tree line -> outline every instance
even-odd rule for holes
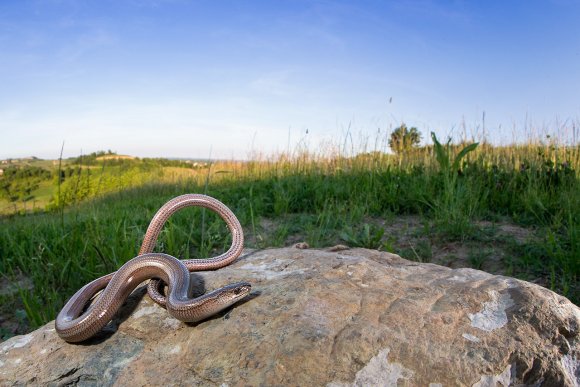
[[[0,177],[0,198],[7,199],[12,202],[19,201],[25,201],[33,199],[32,192],[38,188],[41,182],[52,178],[52,174],[51,171],[35,166],[30,166],[20,167],[12,166],[3,170],[3,174]]]

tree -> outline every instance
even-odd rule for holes
[[[407,128],[407,126],[403,123],[391,133],[389,141],[389,146],[396,154],[401,154],[410,150],[418,146],[421,140],[421,134],[416,127]]]

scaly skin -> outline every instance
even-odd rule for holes
[[[217,313],[248,295],[252,286],[246,282],[232,284],[191,300],[187,294],[190,280],[189,271],[211,270],[223,267],[234,261],[241,254],[243,247],[243,231],[239,222],[233,213],[222,203],[208,196],[195,194],[186,194],[170,200],[155,215],[147,230],[139,255],[126,263],[118,271],[99,278],[82,287],[67,303],[56,318],[55,327],[60,337],[69,342],[77,342],[85,340],[97,333],[109,322],[131,292],[144,280],[151,279],[147,290],[153,300],[166,308],[172,316],[180,320],[190,322],[200,321]],[[151,253],[161,230],[168,218],[178,210],[188,206],[201,206],[216,211],[226,222],[232,234],[232,245],[227,252],[214,258],[182,261],[169,255],[158,253]],[[158,290],[162,280],[169,285],[168,298],[161,295]],[[96,293],[104,290],[84,313],[83,309]]]

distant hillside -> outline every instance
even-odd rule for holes
[[[7,164],[17,164],[31,162],[42,160],[34,156],[29,156],[31,157],[19,158],[11,158],[0,160],[0,164],[6,165]]]
[[[128,155],[120,155],[110,151],[100,151],[61,160],[42,160],[36,157],[0,160],[0,215],[49,209],[60,208],[111,192],[139,186],[152,182],[171,182],[194,178],[196,171],[208,168],[210,162],[157,158],[141,158]]]
[[[128,155],[123,155],[112,154],[108,155],[105,155],[97,157],[96,158],[97,161],[114,160],[126,159],[131,160],[135,159],[136,157]]]

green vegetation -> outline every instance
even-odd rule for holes
[[[28,201],[33,197],[32,192],[38,189],[40,184],[41,183],[51,178],[51,172],[43,168],[32,166],[23,167],[21,168],[12,166],[2,171],[4,172],[0,178],[0,198],[7,199],[11,202],[19,201]]]
[[[9,164],[0,176],[0,214],[23,213],[45,209],[53,210],[60,209],[103,194],[136,187],[154,181],[170,181],[188,177],[197,169],[204,167],[205,163],[196,163],[180,160],[138,158],[118,155],[110,151],[105,152],[101,151],[49,164],[38,159],[32,159],[33,162]]]
[[[435,214],[435,218],[439,221],[439,226],[449,231],[456,232],[460,237],[470,225],[470,220],[473,218],[477,203],[463,196],[471,194],[469,190],[461,189],[458,183],[458,179],[461,168],[461,162],[468,154],[476,149],[479,144],[475,143],[464,146],[453,158],[450,138],[444,147],[440,142],[439,142],[434,133],[430,133],[434,144],[434,148],[435,158],[439,167],[439,173],[441,177],[442,187],[441,195],[432,203]]]
[[[411,151],[413,149],[418,147],[420,143],[421,139],[421,135],[416,127],[408,128],[404,123],[397,128],[391,133],[389,141],[389,146],[395,153],[400,154]]]
[[[196,168],[163,167],[140,160],[126,160],[118,164],[67,164],[52,182],[59,187],[47,212],[0,217],[0,269],[5,284],[12,282],[18,291],[0,293],[1,315],[13,314],[21,324],[33,328],[53,319],[66,300],[84,284],[97,277],[115,270],[136,255],[148,224],[155,211],[170,198],[187,192],[206,193],[224,202],[239,218],[246,232],[246,247],[258,248],[289,245],[304,240],[313,248],[340,244],[390,250],[412,260],[456,265],[459,258],[446,256],[447,261],[436,260],[442,245],[465,246],[467,250],[463,264],[540,283],[579,303],[580,291],[577,280],[580,269],[580,147],[559,147],[552,144],[532,144],[508,147],[493,147],[487,144],[442,144],[433,136],[435,145],[416,149],[401,155],[391,155],[375,151],[362,153],[354,157],[319,155],[304,153],[267,160],[244,162],[218,162]],[[183,258],[211,256],[227,249],[230,239],[226,225],[212,212],[191,208],[174,215],[158,241],[158,250]],[[389,224],[408,217],[416,219],[411,238],[403,244]],[[499,230],[503,225],[525,230],[525,236],[516,239],[500,237]],[[23,277],[29,279],[33,286],[19,286]],[[494,253],[498,245],[502,248],[501,256]]]

